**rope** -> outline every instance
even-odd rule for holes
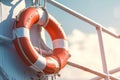
[[[18,44],[20,48],[20,49],[22,52],[24,56],[31,65],[35,67],[34,68],[38,69],[38,70],[44,74],[46,74],[41,70],[40,70],[38,66],[34,65],[31,61],[27,56],[22,48],[21,44],[18,38],[17,37],[16,26],[16,21],[15,21],[13,26],[14,30],[15,39],[16,38],[17,38]]]

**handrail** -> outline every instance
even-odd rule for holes
[[[92,73],[99,76],[103,78],[106,78],[107,76],[107,74],[96,71],[89,68],[85,67],[81,65],[76,64],[72,62],[68,61],[68,63],[67,64],[73,67],[75,67],[79,69],[81,69],[88,72]],[[111,75],[109,75],[110,79],[113,80],[120,80],[120,78],[115,77]],[[114,71],[113,70],[113,72],[114,72]]]
[[[68,60],[68,65],[72,66],[73,67],[77,67],[75,68],[82,69],[83,70],[97,75],[101,77],[94,77],[96,78],[93,79],[98,78],[102,77],[103,78],[106,80],[109,80],[109,78],[113,80],[120,80],[120,78],[115,77],[109,74],[109,73],[113,73],[118,72],[116,70],[120,69],[120,68],[115,69],[111,71],[108,71],[107,69],[106,58],[105,60],[104,46],[102,40],[103,42],[102,37],[102,31],[116,38],[120,38],[120,35],[117,34],[112,32],[107,29],[102,25],[87,17],[69,8],[59,3],[54,0],[48,0],[46,1],[57,7],[74,16],[83,21],[84,21],[89,24],[96,28],[97,32],[98,30],[99,43],[101,52],[101,56],[103,64],[103,67],[104,73],[99,72],[83,66],[73,63],[69,61]],[[2,42],[12,42],[12,39],[9,38],[2,35],[0,35],[0,40],[2,40]]]
[[[120,67],[116,67],[118,68],[115,68],[109,71],[110,74],[112,74],[116,73],[120,71]],[[90,80],[99,80],[103,78],[99,76],[98,76],[95,77]]]
[[[71,9],[61,4],[54,0],[47,0],[48,2],[57,7],[72,15],[79,19],[84,21],[88,23],[96,28],[101,28],[103,32],[104,31],[106,33],[107,33],[116,38],[120,38],[120,35],[117,34],[110,31],[100,24],[89,18]]]
[[[107,67],[106,58],[104,48],[102,36],[102,31],[116,38],[120,38],[120,35],[117,34],[112,32],[113,31],[111,31],[107,29],[102,25],[87,17],[69,8],[61,4],[54,0],[47,0],[48,2],[57,7],[72,15],[81,20],[91,25],[96,28],[98,34],[99,42],[99,46],[100,44],[99,48],[100,46],[101,56],[102,62],[104,74],[102,73],[96,72],[94,73],[95,72],[94,71],[84,67],[84,68],[83,67],[81,68],[81,66],[70,62],[68,62],[68,64],[77,68],[79,68],[83,69],[83,70],[85,69],[89,70],[87,71],[90,72],[94,74],[96,73],[98,73],[95,75],[101,76],[102,74],[102,78],[105,78],[103,79],[108,80],[114,76],[112,76],[110,75],[108,70]],[[113,80],[117,80],[119,79],[115,79]]]

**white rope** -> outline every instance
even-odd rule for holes
[[[16,28],[17,30],[16,26],[16,22],[15,20],[14,24],[13,28],[14,26],[14,31],[13,36],[14,34],[17,39],[18,43],[18,44],[20,48],[20,49],[22,52],[22,53],[29,63],[31,64],[32,68],[36,70],[37,72],[38,70],[44,74],[46,74],[41,70],[40,70],[38,66],[34,65],[35,64],[31,62],[31,61],[27,56],[24,51],[22,47],[19,39],[17,33]]]

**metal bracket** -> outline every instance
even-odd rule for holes
[[[5,36],[1,35],[0,36],[0,43],[12,43],[12,39],[11,39]]]
[[[43,4],[40,3],[42,3],[41,0],[33,0],[33,6],[40,7],[41,7],[45,8],[46,6],[46,0],[44,0]]]

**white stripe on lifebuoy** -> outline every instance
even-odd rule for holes
[[[31,68],[35,68],[35,66],[36,66],[39,68],[35,70],[38,71],[44,70],[44,69],[46,66],[46,59],[40,55],[37,56],[39,56],[35,63],[30,66]]]
[[[13,30],[13,39],[15,39],[17,35],[17,39],[18,38],[22,37],[26,37],[30,39],[29,30],[29,29],[22,27],[18,28],[17,28]]]
[[[62,39],[57,39],[53,41],[53,49],[58,48],[63,48],[67,50],[68,50],[68,42],[66,40]]]
[[[29,62],[30,64],[31,62],[31,66],[29,66],[37,71],[40,71],[44,69],[46,65],[46,59],[38,54],[36,51],[35,55],[36,53],[39,57],[37,61],[33,64],[28,58],[24,52],[19,41],[19,38],[24,38],[25,37],[30,38],[29,30],[27,28],[22,27],[14,29],[14,34],[13,32],[14,38],[15,39],[17,35],[18,40],[18,43],[21,50],[23,54]],[[31,43],[31,45],[32,45],[32,44]],[[41,64],[41,62],[42,62],[42,63]]]

